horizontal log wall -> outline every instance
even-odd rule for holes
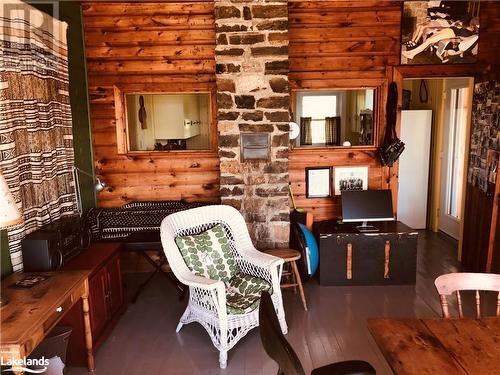
[[[115,85],[124,90],[140,92],[210,91],[215,95],[215,58],[214,6],[212,2],[148,3],[96,3],[83,3],[84,26],[90,98],[94,157],[97,175],[105,181],[110,187],[98,195],[98,204],[102,207],[118,206],[134,200],[158,200],[181,199],[201,201],[219,201],[219,162],[215,144],[212,152],[151,153],[132,153],[125,155],[118,155],[113,89]]]
[[[289,0],[289,47],[290,73],[289,78],[292,89],[326,89],[382,86],[378,98],[378,140],[382,138],[385,125],[385,105],[387,84],[394,79],[402,89],[402,79],[414,77],[455,77],[474,76],[477,81],[498,79],[500,39],[500,1],[481,1],[478,63],[472,64],[413,66],[399,66],[402,1],[387,1],[367,0],[347,1]],[[314,214],[315,221],[341,216],[340,198],[309,199],[305,197],[305,167],[324,166],[369,165],[369,189],[392,188],[393,200],[397,203],[398,165],[391,169],[381,167],[376,156],[376,147],[361,149],[294,149],[289,156],[290,179],[296,198],[297,206],[306,208]]]
[[[310,90],[373,87],[378,87],[376,120],[380,125],[385,122],[385,100],[389,78],[392,74],[391,66],[399,64],[399,43],[400,35],[401,3],[396,1],[291,1],[289,3],[289,29],[290,81],[292,90]],[[340,197],[316,199],[306,199],[305,167],[362,165],[369,167],[369,189],[393,188],[389,180],[389,170],[380,166],[375,147],[336,149],[319,148],[315,149],[295,149],[290,153],[289,166],[292,189],[296,197],[297,206],[302,207],[313,213],[315,221],[339,217],[341,212]],[[382,135],[382,129],[375,129],[379,139]]]
[[[179,155],[154,153],[125,156],[117,154],[115,119],[113,103],[113,85],[119,85],[134,90],[176,91],[215,90],[215,69],[214,56],[215,36],[212,1],[164,3],[83,3],[93,136],[94,156],[97,173],[112,187],[98,196],[100,206],[118,206],[131,200],[164,199],[219,200],[219,162],[216,152],[195,153]],[[399,66],[401,2],[369,0],[343,1],[289,0],[289,33],[279,37],[290,39],[290,82],[293,89],[320,89],[366,87],[379,87],[377,119],[380,125],[385,123],[385,102],[387,83],[394,79],[400,82],[403,77],[475,76],[478,81],[498,77],[498,53],[500,46],[500,3],[493,1],[481,2],[481,25],[478,64],[468,64],[420,66]],[[328,149],[302,150],[296,149],[290,153],[289,162],[292,187],[297,196],[297,205],[312,210],[317,220],[340,216],[339,199],[305,199],[305,168],[312,166],[369,165],[369,188],[391,188],[397,193],[397,169],[382,168],[376,158],[376,147],[361,149],[336,150]],[[379,128],[378,137],[383,135]]]

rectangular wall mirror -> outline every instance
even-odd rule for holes
[[[125,94],[126,116],[129,151],[155,151],[178,150],[208,150],[212,149],[210,131],[211,126],[210,93],[163,93],[159,94],[143,93]]]
[[[294,141],[296,147],[318,147],[341,146],[347,141],[353,146],[374,146],[374,127],[375,89],[352,89],[350,90],[326,91],[297,91],[296,95],[294,120],[299,126],[299,135]]]

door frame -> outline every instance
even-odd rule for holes
[[[444,158],[448,156],[444,153],[449,151],[445,144],[446,138],[445,130],[449,130],[446,121],[449,119],[451,99],[448,95],[452,89],[463,88],[465,84],[469,90],[468,96],[464,98],[464,103],[466,111],[465,126],[465,133],[464,158],[462,167],[464,172],[462,178],[462,187],[463,189],[460,204],[461,220],[449,219],[458,222],[458,231],[459,255],[461,251],[463,232],[463,226],[465,206],[465,196],[467,184],[467,178],[468,158],[470,147],[471,118],[472,114],[472,99],[474,88],[474,83],[473,78],[469,77],[460,78],[458,77],[445,77],[443,84],[443,98],[441,103],[443,116],[442,117],[440,144],[436,145],[438,148],[437,153],[440,157],[437,161],[440,165],[440,174],[435,176],[438,178],[433,183],[440,188],[436,191],[438,203],[435,214],[437,219],[435,222],[437,227],[435,231],[441,231],[449,235],[446,231],[442,230],[442,212],[446,208],[441,206],[443,202],[443,196],[446,192],[447,184],[442,184],[446,172],[443,168],[445,164]],[[454,80],[454,82],[446,81],[448,80]]]
[[[477,74],[477,70],[475,64],[464,64],[450,65],[445,64],[436,66],[400,66],[388,67],[386,73],[388,80],[397,83],[398,89],[398,101],[397,134],[400,135],[400,128],[403,90],[403,79],[428,79],[451,78],[468,78],[472,80],[472,86],[474,87],[475,80],[474,79]],[[393,192],[393,200],[397,198],[398,183],[397,178],[399,167],[398,162],[392,167],[385,167],[383,171],[383,176],[387,185]],[[465,159],[465,169],[468,170],[470,147],[470,141],[471,121],[467,120],[469,124],[466,136],[467,142],[465,150],[467,156]],[[458,247],[458,254],[457,258],[460,262],[462,254],[463,232],[463,220],[460,230],[460,237]],[[464,205],[468,187],[465,179],[465,186],[462,203]],[[469,103],[472,103],[473,89]],[[464,173],[464,178],[466,179],[468,173]],[[469,114],[471,117],[472,110]]]

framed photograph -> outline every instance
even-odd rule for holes
[[[331,176],[332,168],[330,167],[315,167],[311,168],[306,168],[306,198],[324,198],[332,196],[332,188],[331,184],[332,180],[332,174]]]
[[[349,190],[368,190],[368,166],[357,166],[355,167],[336,167],[334,170],[334,177],[335,195],[340,195],[342,191]]]
[[[473,1],[404,1],[401,32],[401,64],[417,65],[422,64],[441,64],[476,63],[478,51],[480,0]]]

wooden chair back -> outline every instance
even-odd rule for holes
[[[444,319],[450,317],[448,305],[447,296],[451,295],[456,292],[459,316],[461,318],[463,318],[463,309],[460,291],[464,291],[471,290],[475,292],[476,317],[481,318],[481,306],[480,291],[497,291],[497,297],[496,316],[500,316],[500,274],[474,273],[451,273],[449,274],[442,275],[435,279],[435,285],[440,297],[441,306]]]
[[[269,293],[267,292],[262,292],[259,310],[259,326],[261,341],[266,352],[279,366],[278,375],[306,375],[299,359],[291,346],[285,338],[281,330],[277,315]]]

